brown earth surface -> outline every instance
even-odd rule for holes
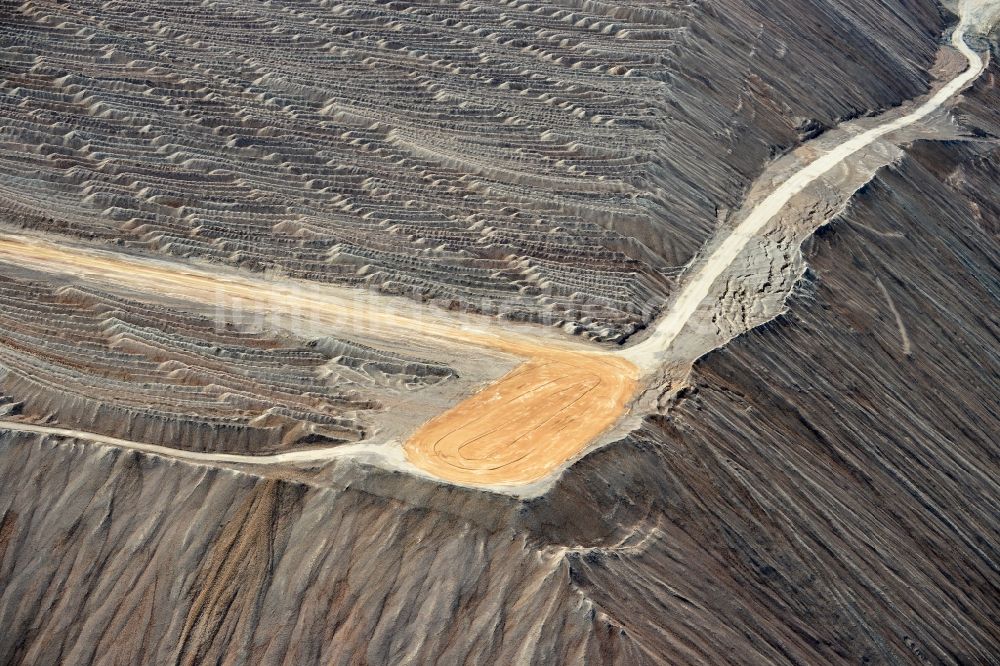
[[[524,484],[541,479],[578,454],[591,442],[620,419],[638,389],[637,369],[629,362],[609,354],[592,354],[549,352],[534,357],[495,383],[425,424],[406,443],[404,448],[410,461],[422,469],[454,482],[473,484]]]

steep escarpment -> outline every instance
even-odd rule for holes
[[[629,439],[574,466],[555,492],[538,501],[539,516],[563,509],[536,528],[542,542],[574,546],[568,554],[573,583],[633,637],[671,663],[990,663],[1000,647],[995,617],[1000,610],[1000,558],[995,537],[1000,529],[997,441],[1000,394],[1000,258],[996,210],[982,202],[994,199],[1000,151],[996,143],[918,143],[900,164],[886,169],[804,248],[809,269],[788,304],[788,312],[697,362],[687,389]],[[982,85],[962,110],[969,112],[995,98],[995,88]],[[589,502],[594,509],[582,518],[578,507]],[[982,133],[989,133],[990,120],[979,117]]]
[[[194,256],[258,270],[278,269],[296,277],[379,288],[457,307],[552,323],[571,322],[595,338],[620,340],[648,322],[665,300],[678,268],[689,260],[769,158],[841,119],[898,103],[924,91],[944,19],[931,0],[893,4],[814,0],[804,2],[507,2],[212,3],[59,3],[31,0],[2,5],[7,63],[0,86],[0,107],[7,121],[0,134],[0,191],[11,223],[163,253]]]
[[[0,436],[0,622],[0,659],[5,663],[423,663],[581,663],[638,663],[641,655],[616,626],[573,591],[559,554],[536,551],[511,525],[511,501],[427,484],[411,477],[390,477],[373,484],[353,482],[322,488],[179,463],[152,456],[83,444],[45,442],[8,433]]]

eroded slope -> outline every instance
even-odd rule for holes
[[[995,67],[961,111],[979,130],[981,143],[920,144],[899,167],[885,171],[806,250],[811,269],[784,315],[699,362],[690,389],[633,436],[574,465],[552,492],[527,503],[342,463],[298,482],[207,468],[95,445],[4,433],[0,470],[0,659],[14,663],[259,661],[265,663],[554,663],[728,663],[989,662],[997,652],[1000,574],[997,555],[996,404],[1000,402],[997,306],[1000,296],[995,189],[1000,160],[995,147],[997,96]]]
[[[1000,429],[996,405],[1000,399],[1000,280],[996,214],[978,203],[996,189],[997,147],[933,143],[918,145],[899,167],[884,170],[844,213],[810,243],[806,256],[811,268],[782,317],[743,336],[697,363],[691,388],[620,447],[599,453],[572,469],[560,492],[543,502],[568,508],[591,499],[602,478],[620,489],[599,501],[594,513],[619,518],[627,505],[640,515],[630,532],[609,520],[571,553],[573,575],[587,595],[643,644],[672,663],[923,663],[988,663],[996,653],[1000,640],[995,621],[1000,575],[996,436]],[[567,508],[566,519],[586,526]]]
[[[0,271],[0,395],[10,396],[4,412],[32,422],[86,426],[94,433],[187,450],[257,454],[310,445],[352,442],[369,437],[374,415],[385,407],[382,400],[455,377],[453,369],[334,338],[322,338],[305,344],[150,302],[125,298],[84,286],[56,286],[24,278],[6,277]]]

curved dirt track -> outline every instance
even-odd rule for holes
[[[571,459],[623,416],[639,385],[633,373],[649,374],[663,367],[666,361],[694,361],[668,358],[672,344],[699,307],[711,294],[713,285],[747,245],[795,196],[844,160],[889,133],[907,127],[931,114],[981,74],[984,62],[964,42],[966,26],[973,18],[969,12],[952,37],[952,44],[968,59],[969,67],[911,113],[859,134],[802,168],[750,211],[746,218],[711,253],[646,340],[617,354],[620,365],[599,356],[596,366],[580,367],[577,361],[551,363],[550,359],[535,357],[518,370],[427,423],[404,444],[408,458],[422,468],[450,481],[475,484],[511,485],[538,481]],[[570,370],[574,362],[580,370]]]
[[[402,445],[408,460],[420,469],[446,481],[483,486],[521,485],[543,479],[575,456],[622,418],[639,388],[639,376],[661,368],[672,344],[718,279],[749,241],[799,192],[854,153],[883,136],[925,118],[979,75],[984,63],[964,42],[965,20],[952,37],[953,44],[968,59],[969,67],[914,112],[857,135],[801,169],[768,196],[717,246],[686,285],[650,337],[638,345],[614,354],[596,352],[577,342],[556,343],[513,331],[465,326],[441,316],[408,317],[391,311],[384,301],[349,291],[319,290],[304,297],[262,278],[218,275],[188,267],[31,242],[15,238],[0,238],[0,257],[37,270],[85,276],[95,272],[99,279],[136,289],[209,303],[225,296],[251,308],[307,314],[317,322],[351,328],[379,338],[394,340],[418,337],[437,342],[462,343],[516,355],[527,359],[520,367],[425,424]],[[8,421],[0,423],[5,428],[76,437],[202,462],[270,464],[327,460],[358,451],[377,452],[378,447],[363,445],[306,450],[272,456],[244,456],[228,454],[194,454],[98,436],[76,430],[23,425]]]

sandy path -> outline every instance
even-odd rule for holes
[[[438,347],[444,341],[492,349],[525,357],[545,353],[554,347],[586,353],[594,350],[581,340],[540,338],[537,333],[519,332],[515,326],[503,327],[483,318],[474,325],[406,299],[389,297],[362,290],[290,280],[283,280],[226,270],[221,273],[178,262],[125,255],[106,251],[57,244],[32,237],[0,235],[0,259],[21,267],[43,272],[71,276],[105,286],[119,285],[130,290],[189,301],[228,310],[266,312],[289,321],[300,319],[349,335],[394,342],[420,340]]]
[[[201,464],[214,465],[227,463],[265,465],[314,463],[323,462],[339,457],[356,455],[360,453],[379,453],[380,446],[361,443],[351,444],[328,448],[300,450],[276,454],[250,455],[197,452],[121,439],[75,429],[52,426],[45,426],[9,420],[0,420],[0,429],[70,438],[82,439],[102,445],[133,450]]]

